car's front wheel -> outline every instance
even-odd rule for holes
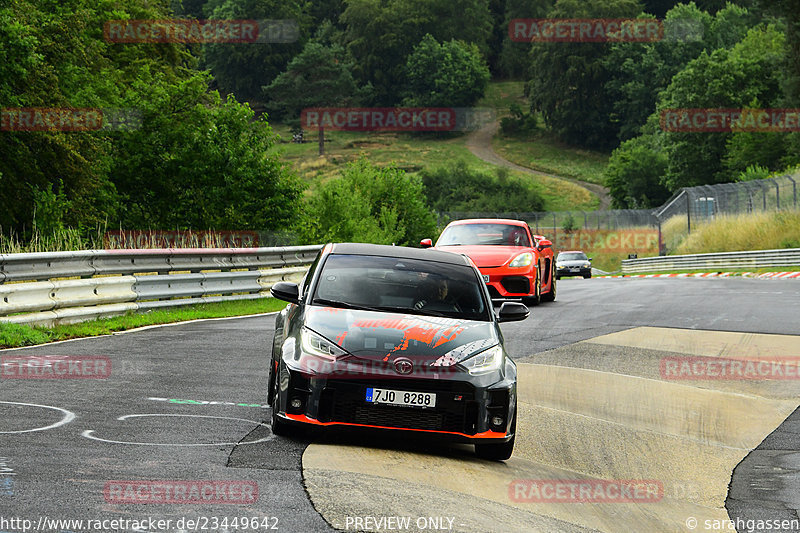
[[[290,425],[278,416],[278,412],[280,411],[279,376],[276,375],[273,380],[272,403],[271,428],[273,434],[280,436],[288,436],[290,433]]]
[[[542,298],[541,291],[541,271],[539,266],[537,266],[536,271],[536,278],[533,295],[522,298],[524,304],[528,306],[535,306],[541,303]]]
[[[550,290],[542,296],[542,301],[549,302],[555,301],[556,297],[556,286],[557,286],[556,282],[558,278],[555,274],[555,269],[551,270],[551,283]]]

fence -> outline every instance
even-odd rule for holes
[[[688,233],[698,223],[705,222],[723,214],[736,214],[787,209],[798,209],[797,176],[787,174],[773,178],[743,182],[696,186],[684,188],[677,192],[662,206],[654,211],[654,216],[661,222],[676,216],[685,216]]]
[[[75,322],[95,318],[117,316],[128,312],[205,303],[269,297],[269,287],[276,282],[286,280],[298,281],[322,246],[236,249],[93,250],[87,251],[0,255],[0,322],[48,325]]]

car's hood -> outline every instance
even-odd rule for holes
[[[416,315],[355,310],[311,306],[306,309],[305,326],[340,346],[355,358],[390,362],[400,356],[433,363],[441,359],[449,364],[459,361],[469,356],[499,343],[493,323]]]
[[[519,254],[526,252],[533,252],[533,248],[512,246],[486,245],[462,245],[458,246],[437,246],[436,249],[456,253],[465,254],[470,257],[479,268],[484,267],[496,267],[503,266]]]
[[[557,260],[557,264],[561,266],[573,267],[574,266],[582,266],[590,261],[586,260]]]

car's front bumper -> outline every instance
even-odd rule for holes
[[[591,267],[587,268],[582,267],[575,269],[568,267],[561,267],[557,268],[556,275],[560,277],[579,276],[590,276],[592,271]]]
[[[450,441],[473,443],[477,442],[490,443],[506,442],[513,437],[512,426],[516,400],[516,384],[514,379],[502,379],[493,383],[465,381],[450,377],[443,379],[392,378],[388,376],[360,377],[322,377],[308,375],[282,364],[279,389],[281,410],[277,415],[287,422],[322,427],[357,427],[387,430],[399,430],[425,433],[433,437]],[[369,386],[403,391],[436,393],[436,407],[422,408],[372,404],[366,401],[366,390]],[[504,422],[500,425],[492,425],[491,419],[500,416]],[[300,400],[301,405],[292,408],[292,400]]]
[[[489,290],[492,299],[518,299],[524,297],[533,295],[536,281],[536,277],[535,272],[520,272],[520,269],[513,270],[502,268],[481,268],[480,271]],[[486,281],[487,275],[489,279]]]

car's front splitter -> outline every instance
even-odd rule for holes
[[[321,422],[304,414],[279,414],[280,418],[291,423],[310,425],[315,427],[336,428],[348,427],[381,430],[423,433],[450,441],[454,442],[473,443],[477,442],[484,443],[497,443],[508,442],[514,435],[511,433],[503,432],[487,431],[473,435],[468,435],[463,433],[421,429],[392,427],[373,425],[338,422]]]

